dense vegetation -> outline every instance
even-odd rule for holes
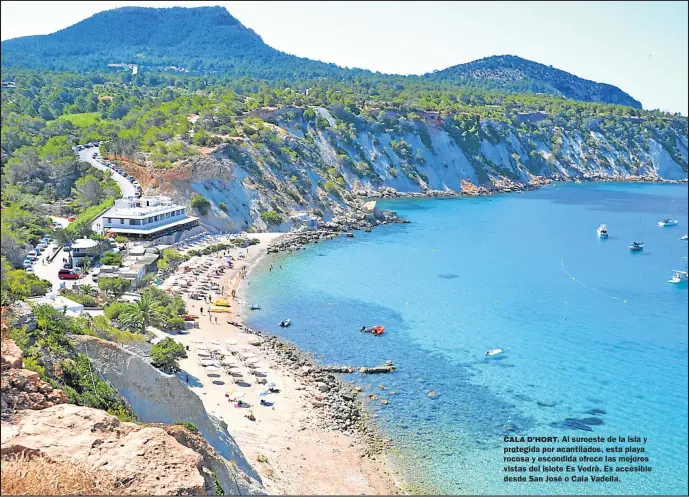
[[[129,71],[128,65],[138,65],[142,71],[154,72],[163,70],[210,74],[230,74],[234,77],[249,76],[274,81],[304,79],[315,81],[321,78],[350,82],[356,80],[371,82],[385,80],[393,84],[406,84],[410,81],[438,81],[485,90],[497,89],[519,93],[544,93],[587,101],[596,101],[641,107],[640,103],[615,87],[587,81],[562,71],[514,56],[496,56],[456,66],[419,77],[386,75],[358,69],[348,69],[283,53],[265,44],[259,35],[245,27],[222,7],[178,8],[155,9],[151,8],[126,7],[99,13],[66,29],[50,35],[19,38],[3,42],[3,68],[29,67],[43,70],[102,71],[110,64],[119,64]]]
[[[87,318],[79,319],[71,318],[47,305],[34,307],[33,312],[36,319],[36,329],[30,332],[26,327],[10,329],[9,335],[22,350],[24,357],[24,367],[38,373],[42,379],[54,387],[65,391],[71,403],[101,409],[118,416],[122,420],[131,421],[136,419],[135,415],[113,387],[94,374],[88,357],[76,351],[72,342],[68,335],[91,334],[90,325]]]

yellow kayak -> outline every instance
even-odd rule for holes
[[[210,310],[210,312],[219,313],[227,313],[231,312],[230,308],[228,307],[211,307]]]
[[[230,307],[230,303],[226,300],[222,299],[218,299],[213,302],[215,306]]]

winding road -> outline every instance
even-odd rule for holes
[[[94,152],[100,154],[100,151],[98,147],[93,147],[82,150],[78,153],[81,160],[88,163],[95,168],[104,171],[109,171],[113,179],[118,185],[121,191],[121,198],[134,196],[136,192],[134,185],[125,177],[105,166],[92,157]],[[97,217],[92,224],[92,229],[98,233],[103,233],[102,224],[102,217]]]

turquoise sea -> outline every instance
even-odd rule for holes
[[[379,203],[410,220],[411,224],[385,226],[311,246],[295,253],[272,256],[254,270],[248,298],[263,307],[250,315],[250,325],[281,336],[314,353],[324,363],[374,366],[392,359],[399,369],[391,375],[348,377],[390,403],[370,402],[371,410],[395,443],[394,457],[409,482],[427,490],[455,494],[687,494],[687,446],[688,290],[666,282],[674,269],[684,269],[688,243],[678,239],[687,232],[687,185],[607,184],[558,184],[531,192],[462,199],[405,199]],[[648,438],[645,448],[653,472],[622,475],[620,483],[504,483],[503,440],[504,435],[639,436]],[[361,325],[384,324],[386,332],[381,338],[358,332]],[[658,228],[658,219],[675,216],[678,210],[679,227]],[[626,244],[639,237],[646,245],[642,253],[630,253]],[[610,238],[600,241],[595,230],[602,222],[609,226]],[[485,351],[501,347],[503,354],[485,359]],[[280,330],[278,321],[290,316],[293,326]]]

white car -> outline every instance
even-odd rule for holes
[[[25,268],[25,271],[28,273],[34,273],[34,268],[31,266],[29,266]]]

